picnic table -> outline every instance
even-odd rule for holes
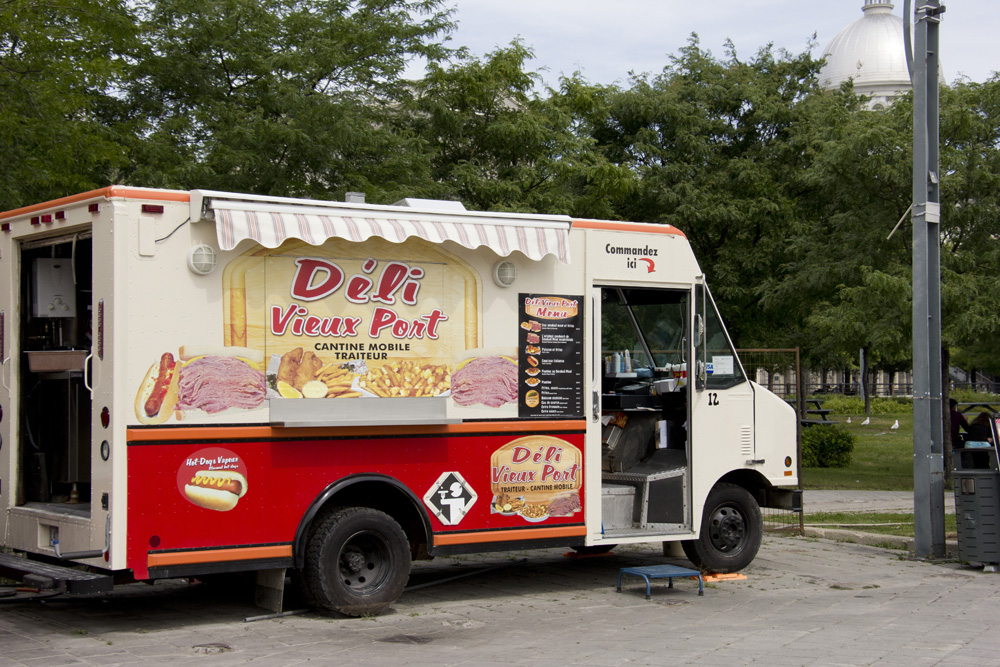
[[[803,418],[801,420],[802,426],[821,425],[831,425],[836,423],[828,418],[828,414],[832,413],[832,409],[823,408],[823,400],[813,398],[804,400],[805,409]],[[792,407],[797,409],[797,402],[793,399],[785,399]]]

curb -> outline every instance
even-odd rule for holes
[[[806,536],[849,542],[870,546],[904,549],[912,553],[914,549],[914,538],[903,536],[883,534],[867,533],[853,530],[820,528],[807,526],[803,531]],[[956,558],[958,554],[957,540],[946,540],[945,547],[947,558]]]

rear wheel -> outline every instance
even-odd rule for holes
[[[728,573],[741,570],[751,563],[758,551],[762,540],[763,524],[760,508],[750,493],[743,488],[732,484],[720,483],[712,489],[706,502],[699,538],[682,542],[682,547],[689,560],[703,570],[720,573]]]
[[[307,597],[315,606],[353,616],[357,616],[380,613],[399,597],[408,579],[410,568],[410,551],[407,537],[397,522],[383,512],[369,508],[346,508],[331,514],[321,521],[311,538],[308,546],[302,578]]]

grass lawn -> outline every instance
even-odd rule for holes
[[[912,513],[814,513],[804,515],[804,525],[828,528],[858,529],[866,533],[872,533],[898,535],[910,537],[914,537],[914,521]],[[955,514],[946,514],[944,518],[946,536],[954,537],[957,533]]]
[[[867,426],[862,425],[866,415],[832,415],[831,420],[838,422],[857,437],[852,463],[848,468],[802,468],[802,486],[806,489],[849,489],[913,491],[913,418],[909,411],[897,414],[872,415]],[[890,428],[897,419],[900,427],[896,430]],[[846,423],[849,416],[851,423]]]

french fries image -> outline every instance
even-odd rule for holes
[[[345,368],[342,368],[335,364],[327,364],[320,369],[317,373],[317,380],[323,382],[327,388],[326,398],[352,398],[361,396],[361,392],[352,390],[352,386],[355,375]]]
[[[380,368],[372,369],[364,376],[359,379],[359,385],[367,391],[383,398],[400,397],[429,397],[439,395],[449,389],[451,376],[448,366],[443,364],[422,364],[417,361],[405,360],[391,363]]]
[[[314,355],[307,359],[299,347],[283,356],[284,375],[301,385],[287,384],[298,397],[321,398],[354,398],[363,396],[363,392],[355,388],[355,378],[359,387],[370,393],[383,398],[400,397],[430,397],[440,395],[450,389],[451,375],[449,367],[445,364],[422,363],[418,360],[397,361],[378,368],[372,369],[362,376],[336,362],[324,363]]]

